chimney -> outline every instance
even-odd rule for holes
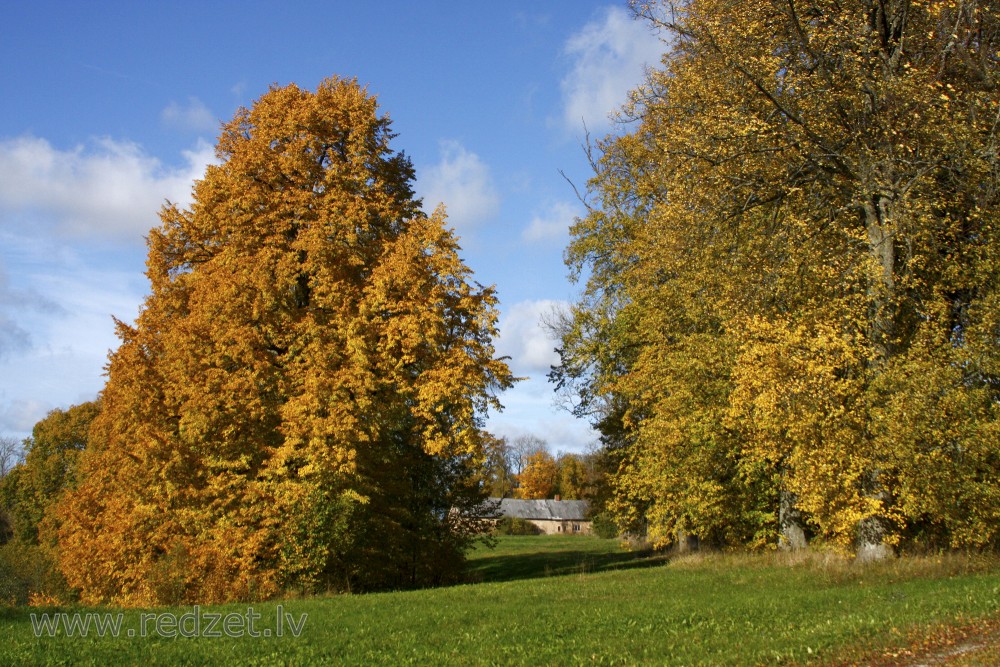
[[[560,501],[561,500],[561,496],[558,494],[557,493],[554,497],[555,502],[556,501]]]

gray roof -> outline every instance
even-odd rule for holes
[[[499,500],[499,506],[497,510],[500,516],[526,519],[547,520],[563,520],[580,521],[587,520],[588,502],[584,500],[526,500],[506,498]],[[490,502],[497,502],[497,498],[491,498]]]

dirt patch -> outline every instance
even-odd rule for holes
[[[945,626],[935,626],[911,631],[905,647],[864,654],[861,658],[838,663],[838,667],[858,666],[883,667],[997,667],[1000,663],[1000,616]]]

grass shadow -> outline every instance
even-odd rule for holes
[[[543,550],[531,553],[504,554],[480,557],[468,564],[467,577],[470,582],[500,582],[545,577],[598,572],[617,569],[650,567],[664,564],[667,560],[666,556],[649,551],[620,551],[599,553],[591,550],[571,549]],[[539,537],[541,541],[547,538]]]

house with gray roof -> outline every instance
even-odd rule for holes
[[[499,517],[509,517],[523,519],[535,525],[545,534],[589,534],[591,530],[591,522],[588,515],[589,503],[584,500],[527,500],[507,498],[500,499],[490,498],[491,503],[498,503],[497,513]]]

